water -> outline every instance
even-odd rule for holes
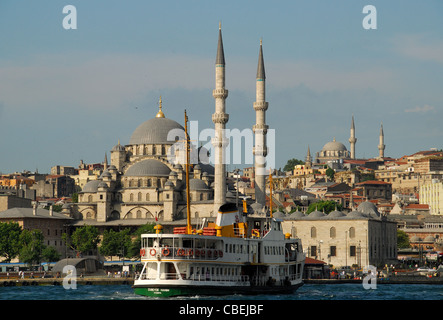
[[[220,300],[335,300],[443,300],[443,285],[388,284],[380,284],[374,289],[365,290],[361,284],[305,284],[292,294],[280,295],[258,295],[250,296],[244,295],[220,296],[204,296],[182,297],[169,298],[169,300],[180,301]],[[61,286],[32,286],[0,287],[0,300],[109,300],[156,300],[156,298],[151,298],[135,295],[130,285],[77,285],[77,289],[66,290]]]

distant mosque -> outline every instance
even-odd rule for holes
[[[355,135],[355,129],[354,116],[352,116],[352,120],[351,125],[349,142],[350,144],[350,152],[343,143],[336,141],[334,136],[333,141],[327,142],[323,147],[321,151],[317,152],[314,162],[315,164],[326,163],[330,161],[345,160],[356,160],[356,155],[355,150],[357,139]],[[379,137],[379,143],[378,147],[379,153],[378,158],[381,159],[385,158],[384,153],[385,148],[384,139],[383,124],[381,124],[380,132]],[[306,158],[306,162],[312,163],[310,152],[308,147],[308,153]]]

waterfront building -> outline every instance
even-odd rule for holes
[[[284,220],[283,225],[284,232],[301,238],[307,256],[316,259],[321,260],[334,267],[353,266],[363,267],[369,265],[378,266],[397,262],[397,222],[388,221],[385,216],[381,215],[373,203],[366,201],[359,205],[357,209],[347,214],[336,210],[328,214],[316,211],[306,215],[298,211],[288,215],[280,213],[274,215]]]
[[[429,211],[431,215],[439,215],[443,216],[443,182],[438,180],[434,180],[430,183],[425,184],[420,187],[420,199],[419,197],[420,204],[425,204],[429,205]]]
[[[62,234],[67,232],[66,227],[67,224],[72,221],[72,218],[68,217],[64,214],[53,211],[52,206],[48,210],[39,208],[35,205],[31,208],[26,208],[16,207],[0,212],[0,223],[13,221],[18,223],[24,230],[32,230],[36,229],[41,231],[44,238],[44,243],[45,245],[54,247],[61,256],[64,257],[66,253],[66,245],[62,238]]]

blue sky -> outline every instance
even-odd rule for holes
[[[376,157],[380,124],[383,121],[387,156],[398,157],[431,148],[443,148],[443,130],[441,125],[443,101],[443,25],[441,1],[378,1],[372,0],[300,1],[14,1],[2,0],[0,8],[0,173],[26,170],[48,172],[53,165],[78,165],[81,159],[87,163],[101,162],[118,140],[126,145],[135,127],[156,115],[158,98],[162,95],[165,116],[182,123],[185,107],[190,119],[199,121],[199,128],[212,128],[214,67],[219,21],[221,21],[226,62],[226,87],[229,91],[226,107],[230,117],[227,128],[251,128],[254,123],[255,77],[260,37],[262,38],[267,79],[268,125],[276,131],[276,167],[283,167],[289,158],[304,159],[308,144],[313,154],[334,138],[348,146],[351,117],[355,116],[357,157]],[[377,30],[366,30],[362,27],[363,7],[370,4],[377,8]],[[77,10],[77,30],[65,30],[61,24],[65,15],[61,12],[65,5],[74,5]]]

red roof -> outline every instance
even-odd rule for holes
[[[372,184],[377,184],[381,185],[384,184],[382,185],[392,184],[387,182],[374,180],[368,180],[370,181],[366,181],[355,184],[357,185]]]
[[[404,208],[407,209],[418,209],[427,210],[429,209],[429,205],[427,204],[410,204]]]
[[[326,264],[326,262],[318,260],[308,257],[306,257],[305,260],[305,264]]]

